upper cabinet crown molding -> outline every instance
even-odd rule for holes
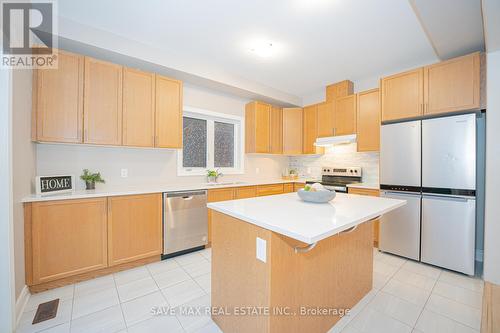
[[[92,144],[117,145],[122,145],[122,66],[88,57],[85,57],[85,74],[84,97],[84,142]]]
[[[84,62],[83,56],[63,51],[58,51],[58,69],[38,69],[33,71],[33,107],[32,114],[32,139],[36,141],[47,142],[82,143],[83,117]]]

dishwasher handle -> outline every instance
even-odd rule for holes
[[[207,192],[203,190],[201,191],[192,191],[172,192],[168,192],[165,194],[166,198],[170,198],[179,197],[185,200],[190,200],[195,196],[206,196]]]

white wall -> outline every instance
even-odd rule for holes
[[[201,176],[177,177],[177,150],[115,147],[103,147],[72,145],[46,144],[37,144],[37,175],[62,174],[72,174],[78,177],[84,168],[100,171],[107,184],[97,184],[102,189],[126,186],[132,186],[144,183],[175,183],[202,182],[206,179]],[[184,86],[184,105],[222,113],[244,116],[244,107],[248,100],[188,85]],[[282,171],[288,164],[288,158],[281,156],[259,155],[245,155],[245,175],[223,176],[226,180],[237,177],[251,177],[255,176],[271,178],[280,176]],[[121,178],[120,173],[121,168],[128,168],[128,178]],[[78,189],[84,189],[84,183],[77,178]],[[255,173],[258,166],[260,173]]]
[[[300,175],[307,178],[320,178],[321,174],[321,167],[326,166],[351,167],[362,167],[363,177],[362,181],[371,184],[378,184],[379,180],[379,152],[357,152],[357,145],[353,143],[351,144],[339,145],[326,148],[325,155],[315,156],[304,156],[290,157],[290,168],[297,169]]]
[[[13,154],[13,197],[14,239],[15,295],[17,300],[25,284],[24,238],[24,218],[22,198],[34,192],[32,186],[35,175],[36,158],[35,144],[31,142],[31,116],[32,106],[31,102],[32,78],[32,70],[15,70],[12,77],[13,83],[13,91],[12,100],[13,116],[12,120],[13,124],[12,142]]]
[[[10,70],[0,70],[0,332],[12,332],[14,327],[14,291],[13,238],[12,189],[12,122],[11,102],[12,82]]]
[[[500,182],[500,92],[500,51],[487,53],[487,112],[486,157],[486,191],[485,224],[484,273],[485,280],[500,285]]]

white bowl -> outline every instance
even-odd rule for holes
[[[304,189],[300,189],[297,193],[302,200],[307,202],[320,203],[326,203],[334,199],[336,195],[336,193],[337,192],[328,190],[322,191],[305,191]]]

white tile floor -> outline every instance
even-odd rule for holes
[[[69,286],[33,295],[30,299],[18,327],[17,333],[32,332],[58,333],[77,332],[131,333],[150,332],[187,332],[210,333],[221,332],[208,315],[152,315],[151,307],[210,306],[210,267],[211,253],[208,249],[175,258]],[[329,331],[347,333],[407,332],[420,333],[454,333],[479,332],[480,326],[483,281],[375,251],[374,258],[374,289]],[[61,298],[57,318],[34,325],[30,324],[38,304],[56,298]]]

